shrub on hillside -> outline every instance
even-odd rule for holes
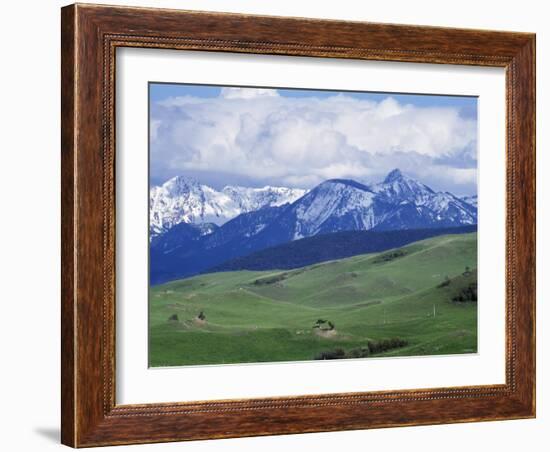
[[[344,350],[340,348],[337,348],[337,349],[329,351],[325,351],[321,352],[315,356],[314,360],[325,360],[338,359],[342,359],[346,358],[346,354]]]
[[[452,302],[477,302],[477,284],[478,283],[474,282],[463,288],[452,298]]]
[[[370,349],[367,347],[360,347],[362,348],[357,348],[350,350],[347,357],[351,359],[364,358],[369,356],[370,354]]]
[[[329,331],[334,330],[335,326],[333,322],[326,320],[322,319],[318,319],[314,325],[313,328],[317,328],[323,331]]]
[[[381,353],[395,348],[400,348],[409,344],[406,340],[399,338],[392,338],[390,339],[385,339],[377,341],[368,341],[368,347],[371,354]]]
[[[379,263],[388,262],[406,255],[406,252],[403,250],[395,250],[378,256],[373,262],[375,263]]]
[[[368,341],[367,346],[365,347],[355,348],[348,351],[347,352],[340,348],[335,349],[318,353],[314,358],[316,360],[339,359],[350,359],[365,358],[375,354],[394,349],[403,347],[409,344],[406,340],[399,338],[392,338],[390,339],[385,339],[377,341]]]
[[[287,273],[283,273],[269,277],[265,277],[254,280],[254,285],[260,286],[263,285],[268,285],[277,283],[282,281],[286,279],[287,277]]]

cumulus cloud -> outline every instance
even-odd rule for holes
[[[251,88],[227,87],[222,88],[220,93],[220,97],[230,99],[250,99],[260,97],[278,97],[279,95],[275,89]]]
[[[350,178],[366,181],[377,181],[393,168],[398,167],[412,176],[433,184],[434,188],[462,192],[475,192],[476,171],[477,127],[475,119],[462,117],[456,107],[424,107],[400,102],[390,96],[379,102],[341,94],[328,97],[286,97],[271,89],[223,88],[218,97],[203,98],[191,96],[173,97],[152,105],[150,128],[152,177],[159,179],[177,174],[216,175],[222,185],[224,176],[234,181],[241,178],[249,183],[310,187],[328,178]]]

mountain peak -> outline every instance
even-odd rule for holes
[[[395,168],[389,173],[388,174],[384,180],[384,183],[389,183],[393,182],[397,180],[403,179],[403,175],[399,168]]]
[[[319,186],[324,185],[336,184],[340,184],[349,186],[362,190],[366,191],[370,191],[368,187],[367,186],[356,181],[351,179],[342,179],[337,178],[333,179],[329,179],[320,184]]]
[[[194,187],[199,187],[200,185],[198,181],[192,177],[184,176],[180,175],[172,178],[166,181],[162,186],[170,190],[175,190],[179,191],[184,190],[188,190]]]
[[[306,190],[293,188],[268,186],[261,188],[253,188],[234,186],[227,186],[220,190],[201,183],[192,177],[179,175],[170,179],[160,186],[150,187],[150,216],[151,230],[153,234],[160,234],[182,222],[195,224],[212,223],[219,226],[243,213],[259,210],[264,207],[280,206],[291,203],[303,196]]]

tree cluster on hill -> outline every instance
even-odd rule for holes
[[[268,277],[259,278],[255,280],[254,281],[254,285],[258,286],[274,284],[282,281],[286,279],[288,275],[287,273],[281,273],[276,275]]]
[[[313,358],[316,360],[347,359],[364,358],[393,349],[408,346],[408,341],[395,337],[397,338],[385,339],[377,341],[368,341],[366,347],[355,348],[347,351],[341,348],[320,352]]]
[[[477,231],[477,225],[448,228],[438,228],[416,229],[381,231],[345,231],[318,235],[273,246],[239,257],[230,258],[219,264],[208,268],[205,272],[248,270],[294,269],[326,261],[345,258],[361,254],[380,252],[401,247],[417,241],[441,235],[469,233]],[[380,263],[404,256],[405,250],[395,250],[387,253]]]
[[[405,250],[404,250],[398,249],[400,250],[395,250],[378,256],[373,262],[376,263],[382,263],[391,261],[401,257],[404,257],[406,254]]]
[[[314,325],[313,328],[317,328],[323,331],[329,331],[334,330],[335,326],[333,322],[326,320],[322,319],[318,319]]]
[[[342,348],[337,348],[337,349],[326,351],[321,352],[315,356],[314,360],[326,360],[339,359],[343,359],[347,358],[346,353]]]
[[[444,279],[441,283],[437,285],[437,288],[440,288],[445,287],[450,285],[451,281],[449,277],[449,276],[446,275]]]
[[[473,282],[459,290],[459,291],[452,299],[453,302],[477,302],[477,283]]]

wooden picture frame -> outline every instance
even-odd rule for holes
[[[535,34],[275,17],[75,4],[62,8],[62,381],[62,443],[76,447],[189,440],[463,422],[528,418],[535,417]],[[501,385],[336,394],[309,396],[135,405],[115,404],[115,257],[115,51],[119,46],[337,58],[502,67],[506,69],[506,383]]]

